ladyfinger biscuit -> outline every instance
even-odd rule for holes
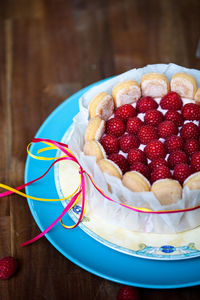
[[[148,73],[142,76],[141,83],[142,96],[161,97],[162,97],[168,93],[169,89],[169,83],[167,78],[164,74],[158,73]]]
[[[99,160],[97,163],[99,167],[103,174],[104,173],[105,173],[109,175],[114,176],[120,179],[122,178],[122,172],[118,166],[119,165],[117,165],[112,161],[108,159],[101,159],[103,160]]]
[[[114,101],[115,106],[118,107],[125,104],[130,104],[136,102],[141,96],[141,92],[140,87],[136,81],[130,80],[128,81],[124,81],[119,83],[113,88],[112,93]]]
[[[177,73],[172,76],[170,84],[171,88],[171,91],[173,91],[177,93],[182,97],[192,99],[194,99],[197,89],[197,84],[195,79],[193,76],[186,73]]]
[[[127,187],[129,189],[134,192],[139,192],[150,191],[150,184],[146,178],[141,174],[135,171],[129,171],[124,174],[122,180],[123,185]]]
[[[200,189],[200,172],[197,172],[193,174],[188,177],[184,182],[183,187],[187,186],[190,190],[196,190]]]
[[[153,183],[151,190],[162,205],[167,205],[175,203],[182,198],[182,188],[179,182],[175,180],[171,179],[162,179]]]
[[[85,142],[93,140],[100,140],[105,131],[105,121],[103,120],[99,117],[95,117],[91,119],[90,119],[86,128],[85,133]]]
[[[89,109],[89,114],[90,118],[94,118],[94,117],[98,116],[104,120],[108,120],[111,115],[113,114],[114,108],[114,104],[112,96],[104,92],[100,92],[95,98],[90,101],[88,109]]]
[[[106,158],[106,154],[104,149],[101,144],[97,141],[91,140],[93,141],[87,141],[84,146],[83,150],[85,155],[91,156],[95,156],[97,161],[102,159]]]
[[[200,104],[200,88],[198,88],[195,94],[194,101],[195,99],[196,104]]]

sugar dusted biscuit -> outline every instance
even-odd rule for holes
[[[175,203],[182,198],[182,188],[178,181],[171,179],[162,179],[153,183],[151,190],[162,205],[169,205]]]
[[[129,81],[124,81],[119,83],[113,88],[112,93],[114,101],[116,107],[118,107],[125,104],[130,104],[136,102],[141,96],[141,92],[140,87],[137,82],[132,80],[127,80]]]
[[[195,94],[194,101],[195,99],[196,104],[200,104],[200,88],[198,88]]]
[[[148,180],[141,174],[135,171],[129,171],[124,174],[122,180],[123,185],[125,186],[133,192],[140,192],[149,191],[150,189],[150,184]]]
[[[193,76],[186,73],[177,73],[172,76],[170,84],[171,86],[171,91],[177,92],[180,96],[185,98],[194,99],[195,94],[197,90],[197,84],[195,79]]]
[[[85,133],[85,142],[93,140],[100,140],[105,131],[105,121],[103,120],[99,117],[95,117],[95,118],[90,119],[86,128]]]
[[[93,118],[97,116],[101,117],[104,120],[108,120],[111,115],[113,114],[114,108],[114,104],[112,96],[107,93],[103,92],[100,92],[95,98],[90,101],[88,109],[89,109],[89,112],[90,118]]]
[[[141,83],[142,96],[161,97],[162,97],[168,93],[169,89],[169,83],[167,78],[164,74],[158,73],[148,73],[142,76]]]
[[[99,167],[103,174],[104,173],[105,173],[109,175],[114,176],[120,179],[122,178],[122,172],[120,168],[112,161],[108,159],[101,159],[103,160],[99,160],[97,163]]]
[[[191,175],[185,180],[183,185],[184,187],[186,186],[191,190],[196,190],[200,189],[200,172],[197,172]]]
[[[84,146],[83,150],[85,155],[91,156],[95,156],[97,161],[102,159],[106,158],[106,154],[104,149],[101,144],[97,141],[91,140],[93,141],[87,141]]]

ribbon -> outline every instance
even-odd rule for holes
[[[27,151],[29,155],[35,159],[42,160],[54,160],[54,161],[43,175],[33,180],[18,187],[14,188],[8,186],[0,183],[0,187],[8,191],[0,194],[0,198],[6,196],[10,195],[14,193],[27,198],[38,201],[58,201],[69,200],[67,205],[64,209],[62,213],[57,217],[55,221],[42,232],[38,235],[32,239],[20,245],[23,247],[38,240],[52,229],[56,224],[60,220],[62,226],[67,229],[71,229],[77,227],[83,219],[86,209],[86,191],[85,176],[87,176],[92,184],[95,188],[102,196],[108,200],[118,204],[119,205],[127,208],[133,211],[141,213],[162,214],[180,213],[185,212],[192,211],[200,208],[200,205],[194,207],[182,209],[172,210],[166,210],[154,211],[150,209],[132,206],[117,202],[112,199],[105,194],[95,183],[92,178],[82,167],[73,153],[69,150],[68,145],[55,141],[48,139],[34,138],[31,143],[27,147]],[[30,196],[20,191],[20,190],[33,183],[42,179],[51,169],[54,165],[63,160],[70,160],[78,164],[79,168],[80,179],[80,183],[78,187],[73,194],[69,196],[64,198],[54,199],[48,199]],[[82,199],[81,212],[77,222],[71,226],[65,225],[62,220],[62,217],[78,202],[81,197]],[[35,155],[29,151],[30,147],[32,143],[40,143],[40,142],[48,146],[38,150],[37,154],[47,151],[52,150],[61,150],[65,155],[61,157],[44,157]]]

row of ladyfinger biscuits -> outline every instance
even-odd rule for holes
[[[150,96],[156,98],[162,97],[167,94],[170,90],[178,93],[181,97],[186,98],[193,99],[200,104],[200,88],[197,88],[197,84],[195,79],[193,76],[186,73],[177,73],[172,76],[170,83],[165,75],[160,73],[150,73],[143,75],[140,85],[135,81],[131,80],[121,82],[114,86],[112,92],[112,96],[107,93],[103,92],[99,93],[95,98],[90,101],[88,109],[90,118],[92,118],[99,115],[102,119],[106,120],[112,115],[114,110],[114,106],[118,107],[125,104],[130,104],[135,102],[142,96]]]

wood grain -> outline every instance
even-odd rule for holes
[[[200,60],[195,57],[196,49],[199,38],[200,20],[199,16],[200,6],[199,0],[180,0],[176,1],[154,0],[149,1],[141,0],[72,0],[20,0],[16,1],[6,0],[0,2],[0,106],[1,110],[0,127],[1,152],[0,159],[0,181],[15,186],[23,184],[26,155],[26,146],[48,115],[63,101],[82,87],[99,80],[125,71],[132,68],[160,62],[166,63],[173,62],[191,68],[200,69]],[[20,260],[20,267],[18,272],[10,281],[0,281],[0,299],[4,300],[51,299],[75,299],[110,300],[115,299],[120,285],[103,279],[89,273],[75,265],[62,256],[45,238],[29,247],[21,249],[20,243],[29,239],[39,233],[26,202],[20,197],[14,195],[0,200],[0,256],[15,255]],[[175,290],[155,290],[141,289],[142,299],[199,299],[200,287],[195,287]]]

